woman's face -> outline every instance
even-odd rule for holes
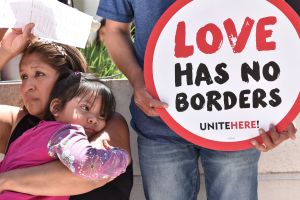
[[[34,54],[26,55],[23,59],[20,65],[20,77],[22,81],[21,86],[21,94],[23,101],[24,105],[30,114],[40,118],[42,118],[48,105],[49,96],[56,81],[59,75],[57,71],[52,67],[44,62],[39,54],[33,53]]]

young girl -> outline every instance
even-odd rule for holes
[[[124,172],[129,162],[129,156],[127,152],[118,148],[112,148],[105,142],[105,149],[98,149],[91,147],[88,138],[101,131],[104,127],[107,121],[113,114],[115,110],[115,100],[109,88],[102,83],[98,78],[90,74],[78,73],[80,72],[70,73],[66,72],[61,75],[54,87],[50,96],[49,109],[45,114],[43,118],[50,121],[41,121],[38,125],[27,131],[20,137],[16,141],[12,143],[4,159],[1,163],[0,172],[3,172],[19,168],[24,168],[39,165],[53,160],[59,158],[62,163],[69,168],[72,173],[86,179],[95,180],[111,178],[112,179]],[[67,199],[70,197],[37,197],[21,193],[6,191],[0,195],[0,200],[17,199],[52,199]],[[21,74],[22,81],[26,81],[27,77],[26,73]],[[36,98],[29,96],[25,98]]]

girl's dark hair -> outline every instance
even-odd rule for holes
[[[105,120],[109,119],[115,111],[116,104],[114,96],[108,86],[107,86],[97,77],[92,74],[82,73],[77,72],[69,74],[67,73],[61,75],[55,85],[50,95],[49,103],[44,118],[46,120],[55,120],[50,110],[50,102],[56,98],[60,100],[59,110],[63,109],[67,103],[75,97],[84,97],[90,95],[93,99],[93,103],[97,97],[101,97],[101,103],[102,101],[100,112],[99,114],[105,118]]]
[[[77,48],[66,45],[47,41],[39,40],[29,45],[25,50],[21,60],[20,63],[22,63],[24,57],[31,54],[35,53],[40,55],[43,61],[49,65],[54,69],[60,74],[65,74],[63,73],[69,72],[69,73],[77,71],[82,72],[86,72],[88,71],[87,64],[85,59],[81,53]]]

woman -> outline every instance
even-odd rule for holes
[[[44,165],[11,171],[0,175],[0,190],[11,190],[36,195],[74,195],[87,192],[104,185],[105,186],[84,195],[71,197],[71,199],[97,199],[101,198],[109,200],[118,199],[128,199],[132,185],[132,165],[128,165],[127,172],[106,185],[108,180],[95,182],[82,179],[72,175],[60,162],[56,161]],[[46,106],[51,90],[59,75],[63,70],[82,71],[86,71],[86,64],[84,59],[76,56],[71,52],[77,50],[74,48],[63,47],[67,50],[67,55],[64,63],[50,65],[45,72],[39,69],[39,60],[33,60],[27,64],[31,71],[32,71],[26,82],[22,81],[20,92],[24,103],[24,109],[17,107],[0,105],[0,128],[1,132],[0,139],[0,152],[5,153],[7,146],[25,131],[38,123],[46,110]],[[110,145],[122,148],[130,152],[128,128],[126,122],[122,116],[116,113],[108,123],[104,131],[91,138],[91,140],[95,146],[102,146],[104,139],[108,141]],[[20,53],[29,43],[31,36],[31,31],[34,25],[29,23],[25,28],[23,33],[21,30],[12,30],[6,33],[1,42],[0,49],[0,70],[13,57]],[[44,51],[49,51],[48,56],[55,55],[56,47],[49,44],[48,48]],[[31,96],[27,95],[29,92],[34,95]],[[19,75],[23,76],[21,70]]]

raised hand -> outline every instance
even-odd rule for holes
[[[1,47],[6,53],[12,57],[16,56],[17,55],[22,52],[29,43],[32,38],[34,37],[32,33],[31,32],[34,27],[34,23],[30,23],[26,25],[23,30],[21,29],[9,29],[5,34],[1,42]]]

